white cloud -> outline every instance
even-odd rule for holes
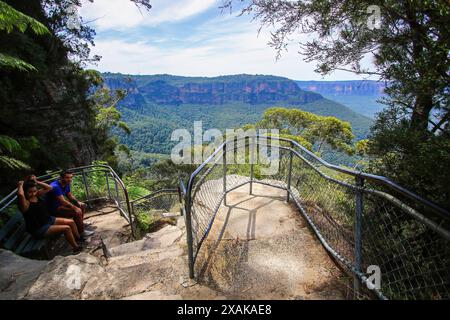
[[[189,76],[211,76],[246,73],[251,74],[269,74],[283,76],[299,80],[322,79],[320,75],[314,72],[315,64],[304,62],[295,44],[289,45],[289,51],[284,53],[277,62],[275,50],[267,45],[270,35],[270,30],[263,29],[258,37],[258,23],[226,14],[220,17],[219,13],[205,22],[190,26],[185,38],[179,34],[178,29],[167,31],[163,28],[142,28],[138,34],[135,30],[129,32],[129,37],[110,34],[106,37],[96,39],[96,46],[92,49],[92,54],[98,54],[103,57],[96,69],[103,71],[117,72],[133,74],[156,74],[165,73]],[[359,79],[354,74],[343,72],[336,72],[326,79]],[[191,13],[200,10],[198,6],[194,5],[197,1],[193,1]],[[159,19],[165,19],[164,9],[159,15]],[[121,22],[122,25],[135,23],[131,22]],[[296,42],[306,39],[300,36]],[[131,38],[137,38],[140,40],[132,42]],[[121,4],[129,1],[120,0]]]
[[[256,37],[256,33],[248,32],[233,36],[234,42],[225,41],[221,38],[215,39],[214,43],[191,48],[166,49],[142,42],[129,43],[123,40],[98,41],[93,52],[104,55],[98,67],[99,71],[106,71],[136,74],[156,74],[165,73],[189,76],[211,76],[246,73],[251,74],[268,74],[284,76],[294,79],[320,79],[320,76],[314,73],[314,65],[303,62],[300,56],[294,49],[286,53],[276,62],[274,49],[268,47],[263,39]],[[351,79],[347,73],[337,73],[338,79]]]
[[[113,30],[124,30],[140,26],[154,26],[166,23],[171,23],[184,20],[203,12],[219,2],[216,0],[156,0],[151,1],[153,8],[148,12],[142,9],[140,10],[135,4],[128,0],[96,0],[92,3],[86,0],[80,10],[80,14],[85,21],[93,21],[93,25],[98,31]]]

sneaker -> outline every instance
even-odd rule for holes
[[[95,232],[93,231],[84,230],[84,231],[80,236],[85,239],[86,238],[93,235]]]
[[[84,224],[84,230],[94,231],[92,230],[96,229],[90,224]]]

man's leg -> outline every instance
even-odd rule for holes
[[[79,234],[83,234],[84,230],[83,217],[83,213],[81,208],[76,208],[75,210],[70,207],[61,206],[57,208],[55,217],[59,217],[68,218],[73,218],[73,219],[77,226]]]

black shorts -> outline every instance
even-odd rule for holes
[[[51,216],[50,215],[48,222],[44,225],[30,233],[34,236],[33,237],[40,239],[44,238],[45,235],[50,227],[51,226],[55,224],[55,217]]]

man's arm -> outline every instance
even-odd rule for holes
[[[78,202],[78,201],[75,197],[71,192],[68,192],[67,195],[67,197],[69,200]]]
[[[83,204],[83,203],[76,199],[76,197],[70,192],[68,192],[67,195],[68,199],[75,202],[79,204],[80,208]]]
[[[78,207],[72,204],[70,201],[66,200],[64,196],[62,195],[60,195],[56,197],[62,206],[67,207],[68,207],[74,210],[78,209]]]

